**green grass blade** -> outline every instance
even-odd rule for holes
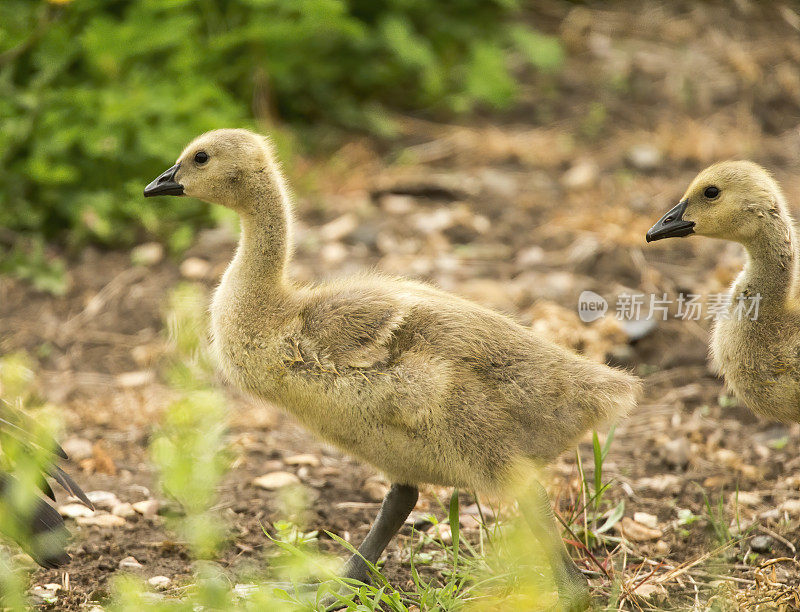
[[[603,462],[607,456],[614,438],[616,426],[614,423],[609,429],[605,443],[602,452],[602,456]]]
[[[625,501],[623,498],[613,510],[601,527],[595,530],[595,534],[601,534],[607,531],[620,521],[624,514],[625,510]]]
[[[599,512],[601,503],[602,477],[603,455],[603,450],[600,444],[599,437],[596,430],[592,432],[593,441],[594,467],[594,491],[596,495],[595,504],[595,511]]]
[[[450,502],[449,513],[449,522],[451,530],[453,553],[453,575],[455,575],[458,563],[460,531],[459,514],[459,508],[458,489],[454,489]]]

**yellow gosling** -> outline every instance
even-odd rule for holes
[[[534,466],[550,461],[598,423],[627,413],[635,405],[640,383],[634,376],[585,359],[540,337],[506,316],[419,282],[369,273],[309,287],[296,284],[286,275],[291,251],[291,205],[283,178],[268,140],[247,130],[227,129],[205,133],[189,144],[172,167],[146,187],[145,196],[186,195],[231,208],[240,215],[242,232],[238,249],[213,297],[211,312],[214,351],[221,370],[239,388],[280,405],[321,438],[383,471],[394,484],[359,552],[374,564],[414,507],[421,482],[496,493],[519,475],[519,465]],[[533,523],[552,564],[563,608],[582,609],[589,604],[587,581],[570,559],[556,528],[547,496],[536,483]],[[345,577],[368,581],[367,566],[355,554],[345,565]]]
[[[748,161],[729,161],[713,165],[698,174],[678,204],[647,232],[647,241],[694,234],[738,242],[745,247],[747,258],[746,265],[731,286],[731,300],[726,312],[715,321],[711,344],[711,355],[730,388],[753,411],[765,417],[781,421],[800,421],[800,303],[798,299],[798,241],[794,223],[779,185],[763,167]]]

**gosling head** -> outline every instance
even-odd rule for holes
[[[191,196],[211,203],[220,204],[241,212],[252,200],[244,191],[252,186],[258,177],[263,178],[265,172],[273,169],[272,153],[267,141],[261,136],[244,129],[220,129],[205,133],[193,140],[183,151],[175,164],[150,183],[143,191],[146,198],[160,195]]]
[[[647,242],[673,237],[680,237],[694,234],[731,240],[744,244],[750,244],[763,230],[766,219],[780,211],[783,198],[779,186],[763,167],[748,161],[728,161],[713,165],[700,172],[690,185],[678,205],[667,212],[646,234]]]

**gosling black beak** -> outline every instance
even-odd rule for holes
[[[167,170],[145,187],[144,192],[144,197],[151,197],[161,195],[184,195],[184,190],[183,186],[175,181],[175,176],[180,167],[180,162]]]
[[[648,243],[654,241],[672,237],[683,237],[694,233],[694,222],[686,221],[682,218],[688,204],[688,199],[685,199],[666,213],[646,234],[646,240]]]

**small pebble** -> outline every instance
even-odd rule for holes
[[[782,517],[782,513],[780,509],[776,508],[772,508],[772,509],[762,512],[758,514],[758,518],[762,520],[778,520]]]
[[[95,512],[82,504],[76,503],[70,503],[58,507],[58,511],[60,515],[67,518],[90,517],[94,516]]]
[[[579,161],[565,172],[561,178],[561,182],[564,187],[570,190],[581,190],[589,188],[596,184],[599,179],[600,173],[599,167],[593,161]]]
[[[645,599],[660,598],[666,597],[667,592],[664,586],[660,584],[649,583],[642,580],[636,585],[632,591],[637,596]]]
[[[650,477],[644,477],[636,481],[636,487],[650,490],[658,492],[677,492],[683,487],[683,480],[675,474],[660,474]]]
[[[404,215],[410,213],[415,209],[417,202],[413,196],[392,194],[384,194],[379,201],[380,205],[385,212],[391,215]]]
[[[763,500],[761,495],[755,492],[743,491],[739,491],[736,495],[736,500],[741,504],[747,506],[754,507],[759,505]]]
[[[120,504],[120,501],[114,493],[106,491],[99,490],[95,491],[90,491],[85,494],[95,507],[101,509],[110,510],[114,507]]]
[[[156,515],[160,506],[159,500],[154,499],[148,499],[131,504],[134,511],[146,517],[151,517]]]
[[[658,520],[656,516],[648,513],[642,512],[635,512],[634,515],[634,521],[652,529],[658,529]]]
[[[780,505],[780,510],[788,514],[793,517],[797,517],[800,516],[800,499],[791,499],[787,500]]]
[[[208,277],[211,267],[208,261],[195,257],[189,257],[181,263],[179,269],[182,276],[191,280],[202,280]]]
[[[283,460],[286,465],[299,466],[308,466],[315,467],[320,465],[320,459],[316,455],[308,454],[300,454],[287,457]]]
[[[452,542],[452,531],[450,525],[445,523],[438,523],[429,528],[426,533],[430,536],[437,540],[441,540],[442,543],[449,544]]]
[[[283,471],[276,471],[265,474],[254,479],[252,483],[255,487],[270,490],[276,490],[287,486],[300,484],[300,480],[295,474]]]
[[[647,172],[655,170],[661,165],[662,159],[662,155],[660,150],[652,144],[643,143],[631,147],[627,154],[627,159],[631,166],[641,171]]]
[[[634,342],[643,339],[652,333],[658,326],[658,320],[654,317],[650,318],[630,319],[626,318],[620,321],[620,327],[627,337],[629,342]]]
[[[689,442],[686,438],[682,437],[666,442],[659,450],[659,454],[668,466],[684,469],[689,463],[691,451],[691,446]]]
[[[142,564],[136,560],[133,556],[129,556],[122,559],[119,563],[119,569],[134,569],[141,568]]]
[[[84,438],[76,437],[70,437],[64,441],[61,445],[63,449],[70,459],[74,461],[79,461],[91,457],[93,453],[93,446],[92,442]]]
[[[281,460],[275,459],[264,461],[261,465],[265,472],[266,473],[285,471],[284,468],[285,464]]]
[[[30,593],[34,599],[34,601],[38,601],[49,604],[55,604],[58,598],[56,593],[58,589],[50,589],[40,585],[35,585],[30,591]],[[60,585],[56,585],[60,589]]]
[[[467,515],[463,514],[459,517],[459,521],[460,527],[464,530],[477,530],[481,528],[483,524],[480,515],[468,514]]]
[[[322,247],[319,256],[326,264],[335,265],[343,262],[349,255],[348,249],[341,242],[331,242]]]
[[[111,509],[111,514],[125,518],[130,517],[136,514],[132,504],[126,502],[122,502],[115,506]]]
[[[660,530],[650,528],[635,521],[628,517],[624,517],[621,521],[615,525],[615,528],[622,533],[625,538],[633,542],[643,542],[660,539],[664,533]]]
[[[662,540],[658,540],[655,545],[655,552],[660,555],[665,555],[669,554],[671,547],[666,541]]]
[[[155,343],[145,344],[135,346],[131,350],[131,356],[136,363],[138,365],[142,367],[150,367],[157,359],[161,355],[162,345]]]
[[[137,246],[131,250],[131,260],[134,265],[151,266],[161,262],[164,256],[164,248],[160,243],[154,242],[150,242]]]
[[[165,590],[169,585],[171,581],[167,576],[155,576],[148,579],[148,584],[152,587],[157,590]]]
[[[118,374],[115,378],[117,384],[121,387],[127,389],[140,387],[148,385],[155,380],[155,373],[151,370],[143,370],[139,371],[135,371]]]
[[[481,171],[480,177],[481,183],[483,188],[491,192],[500,198],[505,199],[513,198],[518,193],[519,187],[516,173],[510,173],[502,170],[490,168],[486,168]]]
[[[728,467],[737,468],[742,465],[742,458],[739,452],[725,448],[720,448],[713,455],[715,462],[717,462]]]
[[[367,479],[364,484],[363,488],[369,498],[374,501],[382,501],[389,490],[389,486],[382,478],[373,476]]]
[[[77,517],[75,520],[79,526],[95,526],[107,528],[118,527],[125,525],[126,521],[122,517],[110,514],[95,514],[97,515],[86,517]]]
[[[339,241],[355,230],[359,224],[357,216],[352,213],[346,213],[324,225],[319,228],[319,235],[323,240],[332,242]]]
[[[520,250],[517,255],[516,262],[520,267],[530,267],[542,263],[546,258],[545,250],[538,246],[533,246]]]
[[[414,215],[413,222],[416,229],[420,232],[427,235],[443,231],[453,226],[456,219],[456,214],[449,208],[437,208],[439,209],[421,211]]]
[[[767,535],[759,535],[754,537],[750,541],[750,546],[753,551],[759,553],[770,553],[773,543],[773,538]]]

